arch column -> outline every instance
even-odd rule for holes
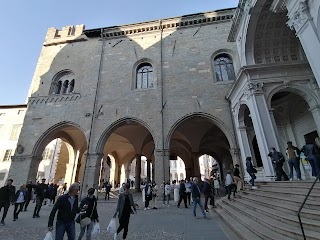
[[[200,154],[196,152],[193,152],[192,155],[193,171],[193,177],[197,177],[200,181],[201,178],[201,175],[199,161]]]
[[[93,188],[98,189],[99,185],[99,176],[101,160],[103,156],[103,154],[97,153],[87,154],[87,155],[84,172],[83,180],[81,184],[81,197],[85,197],[87,195],[87,191],[89,188]]]
[[[192,168],[188,167],[189,168],[185,168],[186,172],[186,179],[188,179],[189,181],[190,177],[193,177],[192,174],[193,176],[192,172]]]
[[[164,181],[170,181],[170,175],[169,160],[170,156],[169,151],[168,149],[161,150],[163,149],[155,149],[154,152],[154,158],[155,156],[154,164],[153,168],[155,169],[154,171],[155,173],[154,178],[157,184],[159,184],[163,182]]]
[[[320,107],[318,104],[317,106],[312,107],[308,110],[312,113],[317,129],[318,135],[320,135]]]
[[[273,125],[262,88],[264,84],[260,83],[249,83],[249,89],[251,92],[250,97],[251,101],[248,101],[248,105],[250,110],[251,117],[260,152],[263,164],[265,177],[270,177],[274,176],[274,170],[271,161],[268,156],[269,150],[272,146],[279,150],[279,146],[278,141],[276,136],[276,132]]]
[[[147,181],[151,181],[151,160],[149,159],[148,158],[146,162],[147,166]]]
[[[137,191],[141,191],[140,187],[141,183],[141,155],[136,155],[136,159],[135,174],[135,190]]]
[[[40,162],[42,158],[41,157],[26,155],[15,155],[11,157],[11,164],[9,172],[8,177],[14,180],[14,185],[16,186],[20,186],[27,183],[29,181],[27,180],[31,180],[35,183],[39,164],[35,164]]]

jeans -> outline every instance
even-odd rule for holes
[[[110,197],[110,192],[108,191],[106,191],[105,196],[105,202],[108,198],[109,201]]]
[[[2,222],[5,220],[8,210],[10,206],[10,202],[4,201],[0,201],[0,212],[2,208],[4,208],[3,215],[1,221]]]
[[[183,199],[185,206],[186,209],[187,207],[187,195],[185,194],[183,195],[179,195],[178,207],[180,207],[180,205]]]
[[[309,157],[307,158],[311,166],[312,170],[312,176],[316,177],[319,171],[320,171],[319,168],[320,167],[318,161],[319,161],[317,157],[318,156],[312,155],[311,156],[307,156]]]
[[[295,169],[297,176],[298,179],[301,179],[300,163],[300,159],[299,158],[295,158],[293,159],[289,159],[288,163],[289,165],[290,172],[289,175],[290,179],[293,179],[293,168]]]
[[[206,217],[206,216],[203,205],[202,204],[200,198],[193,198],[193,214],[195,218],[196,216],[196,210],[197,204],[198,204],[202,213],[205,219]]]
[[[43,198],[39,198],[37,197],[36,201],[36,205],[35,207],[33,216],[38,216],[42,206],[42,204],[44,200]]]
[[[91,234],[93,227],[94,223],[92,220],[91,223],[88,225],[82,228],[81,229],[80,234],[78,240],[81,240],[85,233],[86,230],[86,240],[91,240]]]
[[[68,239],[69,240],[75,240],[75,223],[74,221],[70,222],[65,222],[57,221],[56,224],[56,233],[55,240],[63,240],[65,232],[67,233]],[[91,235],[91,232],[90,233]]]
[[[170,198],[170,194],[168,194],[166,195],[167,205],[169,205]]]
[[[187,192],[187,197],[188,203],[190,206],[191,202],[191,192]]]
[[[211,205],[215,206],[213,205],[215,205],[214,202],[214,195],[211,193],[207,194],[205,194],[205,205],[204,206],[205,210],[208,210],[208,200],[210,199],[212,203]]]
[[[24,202],[20,203],[15,203],[13,218],[14,219],[18,219],[18,217],[19,213],[23,210]]]

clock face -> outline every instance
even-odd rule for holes
[[[20,145],[18,145],[17,148],[17,153],[22,154],[24,150],[24,147]]]

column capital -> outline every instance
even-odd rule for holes
[[[246,96],[248,100],[249,99],[254,95],[263,95],[264,93],[263,86],[264,88],[264,83],[262,82],[249,82],[245,88],[244,92],[244,96]]]
[[[292,10],[288,15],[289,16],[289,20],[287,23],[287,25],[292,29],[290,30],[295,30],[297,34],[298,34],[303,27],[307,22],[309,19],[309,9],[307,1],[309,0],[299,0],[295,7]]]
[[[156,156],[160,156],[164,155],[165,156],[169,156],[170,154],[170,150],[168,149],[155,149],[154,152],[155,157]]]
[[[101,158],[105,155],[103,153],[87,153],[87,158]]]

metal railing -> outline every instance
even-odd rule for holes
[[[297,213],[297,214],[299,221],[300,226],[303,237],[304,240],[306,240],[305,232],[304,231],[303,224],[301,220],[301,216],[300,215],[301,211],[309,197],[309,196],[311,193],[314,187],[314,186],[319,179],[320,177],[320,172],[319,172],[316,178],[308,192],[304,199],[304,200],[301,205]]]

